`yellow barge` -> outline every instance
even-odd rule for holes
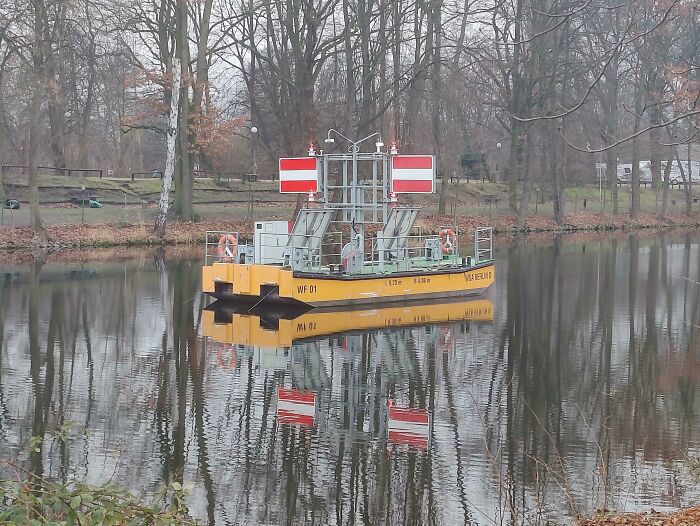
[[[307,192],[309,201],[299,212],[292,227],[285,221],[263,221],[255,223],[251,242],[244,244],[239,232],[207,231],[205,264],[202,270],[202,291],[219,300],[243,302],[253,307],[274,302],[306,307],[320,307],[467,297],[481,294],[495,281],[491,227],[477,228],[473,234],[473,251],[459,245],[463,234],[454,226],[442,226],[437,234],[425,234],[415,227],[419,208],[399,204],[399,194],[433,192],[435,188],[435,162],[433,156],[399,155],[394,145],[389,152],[381,152],[381,139],[376,142],[377,152],[360,152],[360,144],[373,135],[359,141],[351,142],[347,152],[317,154],[311,146],[308,157],[280,159],[280,192]],[[325,142],[332,142],[331,133],[344,137],[331,129]]]
[[[203,268],[203,291],[219,300],[286,300],[294,304],[302,303],[312,307],[361,304],[471,296],[480,294],[494,282],[494,265],[490,262],[468,268],[456,267],[398,272],[383,274],[336,275],[310,272],[298,272],[278,266],[255,264],[250,265],[221,262],[215,262]]]

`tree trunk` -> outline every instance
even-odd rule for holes
[[[84,168],[88,167],[88,161],[90,141],[90,122],[94,97],[96,72],[95,69],[95,59],[96,45],[92,41],[88,58],[88,82],[84,109],[82,116],[81,143],[80,142],[79,161],[80,167]]]
[[[505,168],[507,172],[505,176],[508,182],[509,200],[510,209],[514,212],[518,212],[518,195],[517,186],[520,167],[521,163],[519,161],[522,155],[522,142],[521,133],[522,123],[513,117],[511,119],[511,136],[509,157],[507,167]]]
[[[691,158],[688,159],[688,173],[686,173],[682,166],[680,157],[677,146],[674,148],[675,160],[678,164],[681,175],[683,181],[685,202],[685,213],[689,216],[692,212],[692,175]]]
[[[42,65],[43,59],[43,32],[42,28],[43,22],[42,10],[44,9],[43,0],[34,0],[33,4],[34,10],[34,40],[32,54],[32,66],[31,96],[29,104],[29,143],[27,155],[29,195],[30,221],[30,227],[41,240],[46,240],[41,220],[39,206],[37,154],[40,128],[41,91],[44,86],[43,69]]]
[[[513,21],[514,29],[514,40],[512,61],[509,65],[512,86],[509,103],[511,114],[511,139],[510,156],[508,165],[509,199],[511,209],[518,214],[518,223],[520,223],[521,214],[527,211],[522,206],[518,207],[517,183],[521,174],[524,143],[525,137],[525,125],[514,117],[524,117],[522,110],[526,103],[523,99],[526,95],[521,69],[521,62],[523,55],[522,33],[523,25],[523,0],[516,0],[515,7],[515,16]],[[523,189],[527,188],[525,182]]]
[[[175,190],[176,195],[175,202],[175,213],[182,220],[191,221],[193,217],[193,167],[190,160],[191,135],[190,128],[190,101],[189,97],[190,73],[189,67],[190,59],[188,37],[188,16],[186,0],[177,0],[176,9],[176,52],[181,65],[179,126],[178,131],[178,140],[176,144],[177,170]]]
[[[5,160],[4,153],[5,131],[6,128],[5,123],[4,90],[4,64],[0,64],[0,225],[4,225],[4,214],[5,192],[4,166]]]
[[[665,220],[668,214],[668,210],[670,187],[670,175],[673,163],[678,155],[678,150],[677,146],[668,146],[665,148],[666,152],[666,165],[663,171],[662,186],[662,206],[659,215],[660,220]],[[666,133],[669,138],[669,143],[674,145],[678,140],[678,135],[675,123],[666,127]],[[657,136],[656,140],[660,143],[660,137]],[[659,160],[659,165],[661,164]]]
[[[400,103],[400,83],[401,45],[401,29],[403,16],[400,7],[400,2],[394,0],[392,15],[393,31],[392,54],[392,65],[393,69],[392,82],[392,93],[393,99],[392,106],[393,128],[393,134],[392,139],[399,142],[402,138]]]
[[[350,0],[343,0],[342,4],[344,25],[346,29],[344,33],[345,74],[346,79],[345,94],[346,115],[345,128],[346,131],[351,137],[354,130],[355,116],[355,89],[354,66],[353,48],[352,39],[352,33],[348,28],[352,27],[354,23],[351,17],[350,8]]]
[[[374,78],[375,74],[373,66],[373,57],[370,51],[371,26],[368,13],[369,3],[365,0],[356,0],[357,14],[357,24],[360,36],[361,72],[360,90],[361,88],[360,99],[358,133],[359,137],[364,137],[370,133],[369,124],[371,117],[376,111],[374,92]]]
[[[663,149],[660,143],[660,135],[662,130],[659,128],[653,128],[649,130],[650,148],[650,165],[652,181],[652,186],[656,191],[662,186],[663,178],[662,180],[661,160],[663,155],[662,150]],[[650,125],[655,126],[659,124],[661,118],[660,109],[656,100],[657,95],[651,94],[651,98],[650,103],[655,105],[651,108],[650,117]]]
[[[404,124],[402,132],[402,149],[407,153],[413,153],[415,148],[416,127],[420,108],[422,104],[427,82],[429,63],[433,56],[432,51],[432,40],[433,36],[432,17],[429,19],[426,34],[426,44],[425,49],[421,55],[421,42],[423,31],[423,14],[420,8],[416,8],[414,18],[415,49],[414,54],[414,60],[416,72],[409,88],[405,109]]]
[[[381,42],[379,62],[378,95],[378,106],[381,112],[379,117],[378,128],[382,138],[386,141],[387,133],[387,119],[386,105],[388,92],[387,79],[387,55],[389,51],[388,39],[386,38],[387,30],[388,10],[389,2],[386,0],[380,0],[379,7],[380,13],[379,34],[384,36]]]
[[[519,205],[517,217],[517,225],[518,229],[524,229],[526,226],[532,183],[530,179],[530,174],[531,150],[532,150],[528,136],[526,136],[523,142],[523,146],[525,149],[525,157],[523,169],[523,177],[522,194]]]
[[[53,163],[55,167],[66,168],[65,154],[64,133],[64,120],[65,104],[57,82],[54,76],[49,73],[46,77],[49,85],[47,86],[48,98],[48,110],[50,129],[50,143],[53,156]]]
[[[553,207],[554,217],[557,225],[563,225],[565,221],[565,217],[564,213],[565,207],[564,184],[564,173],[566,165],[566,145],[562,139],[558,135],[556,127],[556,121],[550,121],[550,136],[549,147],[553,152],[552,172],[553,188]],[[561,132],[565,137],[566,133],[566,119],[563,119]]]
[[[448,172],[443,154],[442,101],[441,79],[442,65],[442,0],[435,0],[432,4],[432,25],[434,33],[433,48],[433,64],[432,87],[433,94],[432,107],[432,121],[434,148],[436,159],[437,168],[442,174],[438,207],[439,214],[445,214],[446,208],[448,184],[449,182]]]
[[[173,81],[172,94],[170,105],[169,120],[167,132],[167,147],[166,164],[163,176],[161,193],[159,202],[159,206],[154,230],[154,234],[159,238],[163,239],[165,232],[165,227],[169,205],[169,196],[175,167],[176,145],[179,128],[183,123],[179,119],[179,102],[181,82],[181,66],[179,58],[175,58],[173,62]]]
[[[63,91],[62,75],[57,72],[57,67],[62,59],[63,49],[59,42],[52,42],[49,32],[47,6],[41,0],[39,11],[43,19],[41,43],[43,47],[42,51],[43,87],[46,89],[50,130],[50,144],[53,155],[53,162],[55,167],[66,168],[65,151],[65,97]],[[59,41],[65,30],[64,9],[58,8],[54,23],[58,28],[54,27],[53,31]],[[60,54],[58,64],[56,54]]]
[[[617,168],[617,153],[618,149],[615,147],[606,150],[606,172],[610,189],[612,205],[612,214],[616,216],[619,212],[618,193]]]
[[[40,214],[39,205],[37,155],[40,127],[40,107],[41,101],[40,84],[38,81],[32,88],[32,92],[29,109],[30,122],[28,156],[27,154],[28,174],[30,218],[30,228],[42,238],[44,234]]]
[[[642,96],[641,79],[637,77],[634,92],[634,104],[635,112],[633,132],[635,136],[632,140],[632,174],[630,183],[631,187],[631,193],[630,216],[633,219],[638,219],[640,212],[640,151],[639,136],[635,135],[640,131],[641,122]]]
[[[662,207],[658,217],[662,220],[665,220],[667,216],[669,196],[670,178],[670,173],[676,152],[676,148],[672,147],[670,149],[670,154],[667,160],[663,174],[662,185]]]

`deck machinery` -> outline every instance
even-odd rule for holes
[[[435,191],[435,158],[429,155],[400,155],[394,145],[385,153],[380,140],[375,143],[376,152],[361,152],[361,144],[379,134],[373,134],[359,141],[348,140],[348,150],[338,153],[317,152],[311,145],[307,157],[279,159],[280,192],[285,193],[304,193],[308,199],[289,228],[287,222],[263,221],[255,223],[252,242],[244,244],[239,232],[207,231],[205,262],[203,269],[203,291],[217,299],[251,302],[254,306],[271,301],[306,307],[318,307],[460,297],[480,294],[494,282],[492,229],[488,227],[475,229],[472,252],[459,244],[462,235],[454,225],[440,226],[438,234],[424,234],[415,225],[420,208],[399,203],[399,195],[406,194],[431,193]],[[330,130],[326,142],[334,142],[333,134],[346,139],[341,133]]]

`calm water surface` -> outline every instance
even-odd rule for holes
[[[139,259],[104,263],[3,265],[0,366],[0,458],[56,480],[111,481],[143,495],[154,494],[165,484],[180,480],[188,490],[192,514],[209,524],[463,524],[569,522],[571,516],[604,507],[627,510],[673,508],[698,502],[700,485],[688,475],[684,460],[700,452],[700,235],[668,235],[538,243],[522,240],[497,252],[497,282],[484,300],[472,303],[309,316],[289,321],[264,310],[262,317],[204,309],[207,301],[198,293],[200,261],[145,255]],[[38,452],[26,448],[32,436],[44,437]],[[430,421],[405,430],[403,418]],[[10,476],[8,464],[0,464],[0,476]],[[410,409],[397,418],[389,407]],[[63,441],[57,433],[62,426],[71,430]]]

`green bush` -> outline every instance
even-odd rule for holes
[[[189,516],[184,500],[185,495],[181,483],[175,482],[160,493],[155,503],[144,503],[131,494],[111,485],[96,487],[80,484],[66,486],[45,481],[27,480],[23,481],[0,481],[0,525],[103,526],[141,525],[170,526],[197,525],[196,521]]]

